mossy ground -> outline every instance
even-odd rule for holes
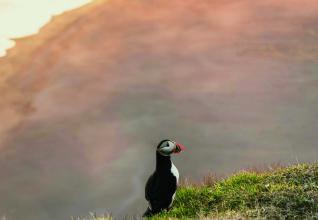
[[[285,168],[279,168],[273,171],[262,172],[250,171],[251,172],[243,171],[230,177],[216,181],[210,177],[206,177],[202,184],[181,184],[178,189],[173,207],[169,212],[163,212],[148,219],[152,220],[171,219],[251,219],[255,218],[262,219],[318,219],[318,164],[304,164]],[[105,220],[96,218],[96,220]]]

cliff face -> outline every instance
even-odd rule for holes
[[[0,214],[28,219],[60,219],[66,216],[85,214],[95,210],[102,212],[109,210],[118,213],[137,213],[144,210],[143,183],[153,166],[153,148],[158,140],[168,137],[175,138],[189,147],[188,152],[175,159],[181,174],[195,178],[210,170],[219,173],[227,173],[244,166],[274,162],[294,162],[298,160],[312,161],[318,157],[315,147],[317,128],[317,76],[316,72],[318,55],[317,4],[312,2],[283,1],[279,3],[275,1],[258,2],[245,0],[234,3],[230,1],[173,1],[169,0],[153,1],[134,0],[130,1],[100,1],[57,17],[36,36],[18,40],[17,47],[11,50],[6,58],[0,59],[0,150],[0,177],[4,180],[0,184]]]

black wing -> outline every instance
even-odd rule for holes
[[[154,174],[150,176],[147,181],[145,189],[145,197],[147,201],[150,201],[151,199],[151,195],[153,191],[154,185]]]
[[[168,208],[172,200],[172,197],[176,190],[177,186],[176,178],[172,175],[171,174],[158,179],[157,180],[158,177],[155,172],[154,174],[150,176],[146,184],[145,193],[146,200],[150,202],[153,211],[155,212],[165,208]]]

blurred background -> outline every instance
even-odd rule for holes
[[[160,139],[171,138],[187,146],[187,151],[173,158],[182,178],[189,178],[198,181],[209,172],[222,176],[250,167],[264,167],[274,163],[287,164],[316,161],[318,156],[318,74],[318,3],[310,0],[283,0],[279,1],[229,0],[117,0],[75,1],[67,5],[53,0],[43,4],[36,0],[21,4],[22,0],[0,0],[0,43],[0,107],[0,216],[7,219],[42,220],[67,219],[71,216],[87,216],[89,212],[105,213],[110,212],[116,217],[140,215],[145,210],[144,183],[155,167],[155,148]],[[20,11],[22,16],[10,17]]]

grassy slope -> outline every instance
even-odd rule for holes
[[[213,183],[200,186],[182,186],[178,189],[176,198],[173,209],[169,212],[162,213],[152,218],[157,219],[173,217],[180,218],[196,218],[206,216],[213,218],[223,216],[240,216],[253,218],[258,217],[284,219],[318,219],[318,164],[309,165],[305,164],[286,168],[282,168],[272,172],[262,173],[242,172],[223,180]]]
[[[227,219],[257,218],[276,219],[318,219],[318,164],[303,164],[285,168],[281,168],[274,171],[264,173],[248,172],[241,172],[228,178],[217,181],[206,181],[201,185],[181,185],[178,189],[173,209],[168,212],[163,212],[151,218],[151,220],[164,219]],[[107,218],[100,218],[99,220],[103,220]]]

